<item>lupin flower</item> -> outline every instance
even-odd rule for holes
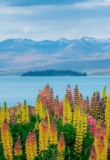
[[[102,133],[102,131],[101,127],[97,127],[95,131],[95,136],[97,139],[101,137]]]
[[[55,118],[51,124],[50,131],[50,145],[56,145],[57,143],[57,130],[56,121]]]
[[[37,151],[36,138],[34,131],[31,133],[29,132],[27,137],[25,145],[26,151],[26,156],[27,160],[34,160],[37,155]]]
[[[14,149],[14,155],[18,157],[22,155],[22,148],[20,139],[19,136],[15,144]]]
[[[65,142],[64,133],[62,132],[59,139],[58,144],[58,154],[59,152],[58,156],[58,160],[64,160],[64,156],[65,146]]]
[[[79,107],[76,103],[73,115],[73,124],[74,128],[77,128],[77,126],[80,120],[81,120],[81,116]]]
[[[82,121],[79,121],[76,129],[76,136],[74,148],[76,153],[77,154],[81,153],[82,151],[82,145],[84,136],[83,133],[83,126]],[[78,156],[79,156],[80,155],[78,155]]]
[[[53,97],[53,89],[51,88],[50,87],[48,83],[42,91],[41,89],[39,93],[40,97],[40,98],[42,105],[47,107],[50,117],[53,111],[54,100]]]
[[[69,83],[66,90],[66,93],[69,101],[71,105],[73,104],[73,100],[72,91]]]
[[[13,158],[12,151],[12,138],[9,132],[9,129],[7,119],[5,119],[2,125],[1,130],[1,138],[3,146],[3,148],[5,159],[10,160],[14,159]]]
[[[31,137],[31,133],[29,132],[27,137],[25,145],[26,155],[26,159],[28,160],[32,159],[33,160],[32,147]]]
[[[66,95],[64,100],[63,107],[63,124],[70,124],[72,120],[72,115],[70,103],[69,103],[67,95]]]
[[[32,148],[34,157],[38,156],[37,155],[37,143],[35,130],[33,130],[31,134],[32,141],[31,139],[32,143]]]
[[[101,156],[101,160],[107,160],[108,145],[107,141],[107,137],[106,126],[104,125],[100,126],[102,125],[98,125],[97,124],[95,133],[94,138],[94,144],[97,156],[97,159],[100,159]]]
[[[93,118],[97,118],[97,108],[96,97],[96,93],[94,91],[94,94],[93,94],[90,106],[90,111]]]
[[[84,102],[82,94],[80,92],[78,100],[78,106],[80,110],[81,114],[83,112],[84,104]]]
[[[98,91],[96,98],[96,102],[98,105],[98,103],[100,99],[100,93]]]
[[[44,121],[40,123],[39,130],[39,149],[40,153],[42,151],[48,150],[48,146],[49,134],[48,121],[48,117],[46,116],[44,120],[42,120]]]
[[[54,102],[54,108],[53,106],[54,112],[54,116],[57,117],[58,117],[58,111],[59,101],[58,96],[57,96]]]
[[[106,96],[106,86],[105,86],[102,91],[102,98],[105,98]]]
[[[30,121],[29,116],[29,112],[28,107],[26,103],[26,100],[24,100],[24,105],[25,117],[25,123],[29,123]]]
[[[3,120],[6,119],[9,124],[10,121],[10,116],[8,108],[6,102],[4,102],[3,115]]]
[[[102,132],[105,137],[107,135],[107,131],[106,124],[102,124]]]
[[[89,97],[87,96],[86,100],[85,100],[87,108],[86,109],[86,110],[87,115],[90,111],[89,104]]]
[[[20,106],[21,118],[21,122],[24,123],[29,123],[30,121],[29,117],[29,113],[28,106],[26,104],[26,100],[24,100],[24,105]]]
[[[86,116],[84,109],[82,115],[82,116],[81,120],[82,119],[83,132],[83,136],[86,137],[87,127],[87,114]]]
[[[107,98],[106,104],[105,115],[105,120],[107,128],[107,133],[109,138],[110,136],[110,93]]]
[[[0,106],[0,130],[3,122],[3,110]]]
[[[60,101],[58,108],[58,116],[60,119],[63,115],[63,101]]]
[[[91,147],[90,151],[90,155],[89,160],[97,160],[97,157],[95,147],[93,147],[95,146]]]
[[[92,116],[88,116],[87,119],[87,123],[90,127],[90,130],[93,135],[95,134],[96,128],[96,121]]]
[[[108,152],[110,155],[110,147],[108,147]]]
[[[104,137],[102,136],[100,136],[98,144],[98,149],[102,151],[103,151],[104,145]]]
[[[78,102],[79,96],[78,86],[76,84],[74,91],[74,101],[75,103]]]
[[[107,159],[108,153],[108,149],[109,147],[108,142],[107,131],[106,124],[103,124],[102,127],[102,133],[104,140],[104,147],[103,151],[104,155],[102,156],[105,156]]]
[[[17,122],[19,125],[22,121],[22,106],[20,105],[23,105],[19,102],[18,101],[18,105],[17,116]]]
[[[43,119],[44,118],[43,107],[43,106],[40,99],[40,95],[38,95],[36,102],[36,115],[38,115],[40,119]]]

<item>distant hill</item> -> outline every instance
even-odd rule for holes
[[[45,70],[41,71],[34,71],[36,72],[28,71],[27,73],[23,73],[22,76],[87,76],[87,74],[86,73],[82,73],[70,70]]]
[[[31,71],[42,70],[50,69],[59,70],[73,70],[79,72],[85,72],[89,75],[110,75],[110,39],[104,40],[97,39],[89,37],[82,37],[84,38],[71,40],[62,39],[55,41],[48,40],[42,41],[35,41],[28,39],[8,39],[1,42],[0,43],[0,75],[20,75],[31,70]]]

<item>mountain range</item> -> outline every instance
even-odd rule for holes
[[[0,43],[0,75],[20,75],[25,72],[29,71],[44,70],[48,69],[67,70],[67,69],[80,72],[85,72],[89,75],[110,75],[110,39],[98,39],[90,37],[84,37],[80,39],[69,40],[65,39],[62,39],[54,41],[49,40],[39,41],[35,41],[28,39],[7,39],[1,42]]]

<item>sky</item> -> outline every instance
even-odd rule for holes
[[[93,37],[102,39],[106,39],[110,38],[110,0],[0,0],[0,41],[11,38],[23,38],[32,39],[37,41],[46,40],[55,40],[63,38],[69,39],[73,39],[85,37]]]

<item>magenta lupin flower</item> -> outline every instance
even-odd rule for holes
[[[95,120],[92,116],[88,116],[87,120],[87,124],[90,126],[90,130],[93,135],[95,134],[96,128],[96,118]]]

